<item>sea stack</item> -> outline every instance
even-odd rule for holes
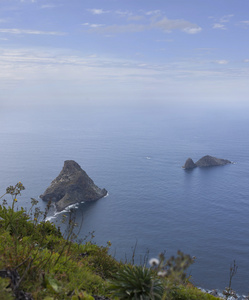
[[[188,158],[185,163],[183,167],[185,169],[192,169],[198,166],[193,162],[194,161],[190,158]]]
[[[227,164],[231,164],[231,161],[225,159],[221,159],[207,155],[206,155],[196,162],[196,165],[199,167],[205,167],[218,166],[222,166]]]
[[[217,158],[209,155],[207,155],[199,159],[195,164],[191,158],[189,158],[187,159],[184,166],[182,167],[185,169],[192,169],[196,167],[207,167],[218,166],[222,166],[227,164],[231,164],[231,161],[224,159]]]
[[[86,201],[92,201],[97,200],[107,195],[106,189],[101,189],[95,185],[93,181],[81,167],[75,161],[71,160],[64,161],[64,166],[62,170],[58,176],[52,181],[50,186],[46,190],[40,197],[43,201],[51,201],[55,204],[58,211],[61,211],[70,205]]]

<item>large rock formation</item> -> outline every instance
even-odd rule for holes
[[[188,158],[185,163],[183,167],[185,169],[192,169],[198,166],[193,162],[194,161],[190,158]]]
[[[196,162],[196,165],[199,167],[205,167],[216,166],[220,166],[228,164],[231,164],[231,161],[225,159],[221,159],[207,155],[206,155]]]
[[[92,201],[97,200],[107,195],[107,191],[96,186],[93,181],[79,165],[75,161],[71,160],[64,161],[64,166],[62,170],[58,176],[52,181],[50,186],[46,190],[40,197],[43,201],[50,201],[54,202],[58,211],[60,211],[72,204],[79,203],[83,201]]]
[[[207,155],[199,159],[195,164],[191,158],[188,158],[185,163],[183,167],[185,169],[192,169],[196,167],[207,167],[216,166],[220,166],[228,164],[231,164],[231,161],[225,159],[221,159]]]

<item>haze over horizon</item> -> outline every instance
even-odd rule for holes
[[[0,0],[0,88],[1,94],[0,109],[17,107],[90,106],[175,105],[194,105],[243,106],[248,104],[249,84],[249,43],[248,39],[249,27],[249,2],[245,0],[236,1],[232,0],[209,1],[193,0],[154,0],[103,0]]]

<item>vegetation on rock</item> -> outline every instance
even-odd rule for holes
[[[43,214],[36,206],[37,201],[31,198],[31,207],[29,211],[17,207],[18,202],[17,198],[25,188],[20,182],[6,189],[6,195],[10,195],[12,202],[9,207],[4,199],[0,207],[0,294],[2,298],[7,300],[16,299],[43,299],[47,300],[58,299],[66,299],[75,300],[82,299],[89,300],[98,299],[102,300],[107,299],[179,299],[218,299],[210,295],[203,293],[192,285],[186,275],[186,269],[194,261],[189,256],[179,252],[177,257],[172,257],[166,261],[163,254],[152,262],[151,267],[134,265],[130,263],[117,262],[108,252],[111,243],[107,242],[105,247],[94,244],[91,239],[77,244],[74,229],[76,225],[72,216],[68,221],[68,228],[64,234],[52,223],[46,221],[49,206]]]

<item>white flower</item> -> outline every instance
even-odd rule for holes
[[[167,273],[166,271],[159,271],[157,274],[159,275],[157,276],[164,277],[168,274]]]
[[[153,258],[149,260],[149,263],[151,267],[158,266],[160,262],[159,261],[157,258]]]

